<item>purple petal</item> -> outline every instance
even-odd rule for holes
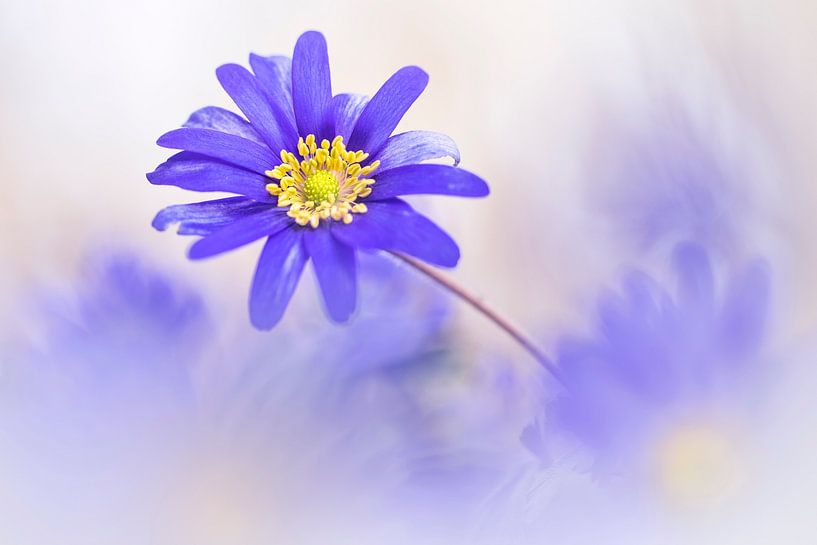
[[[251,67],[262,87],[271,101],[282,106],[282,110],[290,126],[294,129],[296,125],[291,92],[292,86],[291,59],[285,56],[271,56],[265,57],[254,54],[250,54],[250,61]]]
[[[307,252],[312,260],[327,312],[332,320],[336,322],[346,322],[355,309],[357,298],[356,258],[354,249],[331,235],[330,228],[309,229],[305,234],[304,239]]]
[[[678,275],[679,290],[678,295],[679,304],[691,311],[698,311],[710,314],[714,311],[715,295],[715,282],[710,259],[705,249],[697,243],[679,243],[674,250],[674,260]]]
[[[219,67],[216,71],[217,77],[222,86],[245,115],[255,129],[262,137],[271,150],[275,152],[290,148],[291,144],[297,140],[294,129],[288,121],[281,105],[270,101],[256,78],[245,68],[236,64],[227,64]]]
[[[435,265],[450,267],[456,266],[460,255],[458,247],[451,237],[427,218],[414,210],[404,201],[397,199],[391,199],[386,201],[366,203],[369,209],[367,213],[355,215],[352,224],[333,226],[332,234],[349,245],[366,249],[379,249],[403,252]]]
[[[146,174],[150,183],[157,185],[171,185],[194,191],[206,192],[211,191],[220,191],[234,193],[251,197],[257,200],[268,200],[269,194],[265,188],[270,181],[267,177],[211,158],[190,152],[183,151],[175,155],[157,167],[156,171]]]
[[[448,157],[454,159],[454,166],[460,162],[460,154],[455,142],[445,134],[427,131],[410,131],[390,137],[384,146],[372,160],[380,160],[380,165],[378,170],[382,173],[390,169],[405,165],[420,163],[427,160]]]
[[[165,208],[158,213],[152,222],[152,226],[159,231],[163,231],[173,224],[179,223],[178,235],[208,235],[225,226],[250,215],[266,210],[275,205],[274,203],[266,203],[243,197],[231,197],[228,198],[188,204],[174,205]]]
[[[251,320],[256,329],[269,330],[281,319],[295,289],[308,257],[302,241],[303,229],[295,227],[290,227],[269,238],[260,256],[251,290],[249,303]]]
[[[244,138],[210,129],[188,128],[179,128],[164,134],[158,139],[157,144],[163,147],[194,152],[210,157],[216,158],[261,174],[277,166],[281,160],[266,147]]]
[[[295,46],[292,63],[292,92],[295,115],[299,132],[302,136],[314,134],[319,138],[332,138],[330,127],[326,127],[325,121],[330,118],[332,94],[329,62],[326,42],[321,32],[309,31],[301,35]]]
[[[425,164],[401,166],[375,175],[376,182],[372,187],[371,200],[382,200],[402,195],[417,194],[438,194],[471,197],[482,197],[489,194],[489,189],[486,183],[479,177],[465,170],[447,165]]]
[[[293,224],[293,220],[286,215],[285,209],[277,208],[268,209],[246,217],[238,219],[232,223],[199,240],[191,246],[188,255],[190,259],[200,259],[213,256],[242,246],[266,236],[272,235]]]
[[[647,397],[656,402],[662,399],[668,399],[675,394],[677,383],[669,378],[673,366],[667,361],[668,351],[660,348],[667,345],[664,335],[661,289],[650,276],[640,271],[631,271],[626,276],[620,293],[605,292],[598,299],[598,319],[599,329],[606,339],[608,356],[604,363],[611,366],[606,372],[619,377],[624,387],[633,390],[637,395]]]
[[[213,106],[209,106],[200,109],[194,112],[183,125],[183,127],[191,128],[210,129],[225,133],[230,134],[251,140],[264,146],[264,142],[258,134],[246,120],[237,114],[223,108]]]
[[[369,100],[368,96],[357,94],[340,94],[333,97],[332,104],[332,112],[334,128],[334,135],[343,137],[345,142],[348,142],[358,119]]]
[[[377,154],[406,112],[423,91],[428,83],[428,75],[418,67],[410,66],[399,70],[387,80],[365,107],[357,123],[347,146],[350,149],[367,151],[370,155]]]
[[[737,275],[729,285],[723,305],[721,320],[721,328],[725,346],[730,353],[740,356],[746,356],[757,350],[763,339],[767,320],[771,288],[771,274],[769,264],[757,259]]]

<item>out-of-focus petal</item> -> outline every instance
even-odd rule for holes
[[[689,242],[678,244],[674,252],[674,261],[678,274],[678,296],[683,305],[683,310],[695,313],[705,313],[709,315],[714,312],[715,298],[715,281],[710,260],[705,249],[698,244]]]
[[[721,331],[726,351],[734,356],[744,356],[756,350],[763,340],[767,319],[771,288],[771,277],[769,264],[763,260],[756,260],[750,264],[735,277],[726,292],[721,315]]]

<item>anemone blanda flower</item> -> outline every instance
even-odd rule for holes
[[[160,136],[159,146],[182,150],[147,176],[151,184],[176,186],[195,191],[223,191],[241,196],[165,208],[152,223],[159,230],[179,222],[179,234],[202,235],[189,251],[190,259],[210,257],[268,236],[256,269],[250,296],[250,319],[257,328],[270,329],[280,320],[307,261],[311,259],[330,319],[341,322],[348,319],[356,307],[356,251],[379,250],[402,252],[438,266],[452,267],[458,262],[459,250],[452,238],[398,197],[413,194],[440,194],[475,197],[488,195],[487,183],[472,173],[449,165],[419,163],[432,158],[451,157],[457,165],[460,156],[454,141],[442,134],[415,130],[391,136],[399,121],[427,85],[428,75],[417,67],[403,67],[387,80],[372,98],[354,94],[333,95],[326,43],[322,34],[310,30],[298,39],[292,57],[250,55],[252,72],[236,64],[223,65],[216,70],[218,80],[247,119],[219,107],[206,107],[194,112],[184,126]]]
[[[613,221],[616,231],[620,231],[643,249],[668,241],[672,243],[691,239],[707,245],[711,250],[728,251],[750,236],[764,218],[760,204],[774,196],[763,192],[762,182],[773,174],[776,168],[768,146],[757,139],[758,129],[752,126],[752,119],[721,112],[698,111],[682,101],[669,97],[638,105],[637,111],[612,111],[601,118],[592,161],[588,161],[594,186],[593,196]]]
[[[12,524],[0,525],[0,543],[31,542],[54,543],[57,535],[82,535],[88,542],[103,542],[113,531],[129,537],[116,543],[225,543],[240,535],[243,543],[326,543],[325,536],[354,534],[357,543],[379,543],[386,530],[405,536],[399,543],[425,543],[445,531],[462,535],[464,521],[504,470],[501,454],[498,411],[504,404],[491,389],[469,389],[470,395],[447,395],[444,403],[428,398],[430,386],[449,379],[460,358],[446,339],[447,301],[432,283],[393,262],[362,254],[360,275],[361,303],[357,319],[342,331],[316,317],[309,337],[290,335],[303,322],[283,324],[263,340],[245,330],[214,336],[227,317],[213,313],[187,279],[161,273],[135,255],[117,253],[98,257],[86,264],[79,282],[66,292],[33,291],[43,310],[21,329],[37,333],[30,343],[20,331],[9,332],[18,348],[6,354],[0,342],[0,471],[7,486],[0,487],[0,503]],[[49,525],[30,524],[45,517]]]
[[[673,489],[666,492],[698,492],[717,485],[721,475],[710,475],[704,483],[695,479],[706,470],[736,461],[724,458],[731,452],[732,433],[753,421],[751,409],[757,405],[763,374],[762,346],[769,303],[770,284],[768,264],[757,259],[726,275],[718,275],[708,252],[696,243],[681,243],[673,252],[678,289],[669,289],[642,271],[632,271],[623,283],[621,293],[607,292],[599,298],[597,333],[589,337],[564,336],[559,343],[557,359],[566,391],[549,404],[549,410],[540,423],[527,429],[522,439],[530,449],[546,459],[556,454],[551,450],[552,438],[573,436],[590,456],[596,476],[632,476],[640,472],[657,472],[659,483]],[[716,280],[725,277],[722,290]]]

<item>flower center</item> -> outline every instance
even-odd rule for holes
[[[288,215],[299,225],[317,228],[321,220],[341,221],[347,224],[353,221],[353,213],[365,213],[367,209],[365,204],[356,201],[371,194],[375,180],[367,177],[380,165],[378,160],[364,167],[360,163],[368,158],[368,154],[361,151],[347,151],[341,136],[336,136],[331,143],[325,139],[318,145],[314,135],[310,134],[305,138],[298,138],[298,153],[302,159],[284,149],[280,155],[282,163],[265,174],[279,182],[267,184],[266,188],[272,196],[278,196],[278,207],[289,207]]]
[[[658,443],[657,461],[658,482],[671,499],[693,505],[701,505],[718,502],[728,498],[741,484],[743,470],[741,452],[736,440],[729,432],[706,424],[699,423],[683,425],[672,431]]]
[[[325,201],[332,202],[337,199],[339,192],[339,184],[334,174],[327,170],[318,170],[308,176],[303,186],[303,193],[305,198],[309,201],[320,203]]]

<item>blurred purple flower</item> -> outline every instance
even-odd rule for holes
[[[670,100],[651,109],[624,116],[608,118],[601,131],[590,177],[594,181],[593,192],[601,201],[602,208],[608,211],[616,228],[624,228],[628,237],[644,249],[666,241],[672,244],[685,240],[695,240],[714,250],[726,250],[737,244],[747,227],[741,220],[746,217],[758,218],[755,208],[757,180],[764,175],[764,150],[751,148],[752,139],[741,135],[740,147],[736,146],[730,134],[717,125],[722,119],[709,117],[704,121],[696,120],[690,111]]]
[[[566,435],[574,438],[589,451],[596,474],[607,476],[625,474],[648,467],[651,447],[667,430],[723,406],[738,407],[747,413],[756,402],[754,394],[762,378],[761,351],[768,311],[770,285],[768,264],[757,259],[725,279],[721,291],[708,253],[699,244],[681,243],[674,250],[674,267],[677,280],[676,290],[669,290],[641,270],[628,273],[619,293],[606,292],[599,298],[596,331],[591,337],[563,336],[558,347],[558,362],[566,388],[549,406],[544,417],[522,434],[525,445],[548,463],[555,454],[552,445],[555,438]]]
[[[289,323],[264,337],[247,330],[232,334],[221,333],[199,297],[182,283],[144,266],[135,257],[121,256],[99,260],[79,284],[74,297],[48,295],[40,335],[4,356],[0,394],[0,475],[6,475],[0,505],[17,522],[0,530],[0,537],[16,543],[52,542],[57,535],[80,534],[101,542],[223,543],[223,529],[236,532],[243,543],[310,542],[333,532],[369,540],[381,525],[430,535],[432,531],[416,524],[419,518],[445,524],[446,532],[463,528],[446,522],[469,513],[500,479],[506,461],[491,434],[499,430],[494,389],[485,389],[476,401],[467,396],[441,402],[428,397],[428,390],[459,375],[459,367],[447,341],[448,304],[434,284],[393,262],[376,258],[363,271],[361,288],[366,294],[358,320],[342,329],[316,318],[308,337],[291,334]],[[46,528],[31,523],[35,516],[50,520]],[[480,410],[496,419],[484,427]]]
[[[207,348],[203,341],[212,335],[212,324],[201,299],[192,291],[145,266],[132,254],[118,254],[89,259],[74,294],[50,292],[29,299],[41,302],[35,324],[37,342],[17,346],[10,364],[6,367],[8,382],[16,385],[2,399],[17,399],[41,412],[50,406],[57,411],[72,411],[73,405],[58,406],[61,402],[78,403],[90,409],[97,403],[108,403],[128,412],[135,410],[134,402],[156,407],[156,395],[177,401],[188,398],[191,392],[190,367]],[[109,405],[94,417],[104,419],[112,417]]]
[[[231,418],[223,429],[229,443],[251,442],[256,452],[274,452],[286,443],[295,451],[307,452],[314,465],[291,484],[313,504],[320,504],[340,515],[348,512],[337,499],[353,486],[357,504],[366,504],[369,515],[422,539],[444,536],[460,538],[476,523],[472,517],[488,495],[505,480],[515,460],[524,457],[507,425],[509,400],[504,389],[488,379],[472,384],[467,395],[460,391],[465,362],[447,340],[448,302],[432,282],[393,262],[370,257],[362,274],[363,303],[355,321],[340,329],[322,321],[282,325],[264,338],[263,343],[251,352],[234,380],[215,385],[225,403],[214,410]],[[291,333],[290,328],[300,329],[310,327],[309,343]],[[341,491],[333,490],[339,475],[350,480]],[[310,524],[301,531],[313,532]],[[275,345],[274,353],[264,346]]]
[[[39,314],[29,325],[30,339],[18,334],[4,355],[0,383],[0,474],[5,476],[0,494],[0,507],[8,516],[0,533],[0,541],[19,543],[47,543],[66,536],[83,536],[90,542],[149,542],[152,528],[143,499],[161,497],[168,445],[186,440],[195,405],[192,370],[208,345],[202,341],[212,336],[211,324],[201,300],[190,290],[151,270],[128,254],[91,259],[74,293],[48,292],[30,297],[24,302],[40,301]]]

